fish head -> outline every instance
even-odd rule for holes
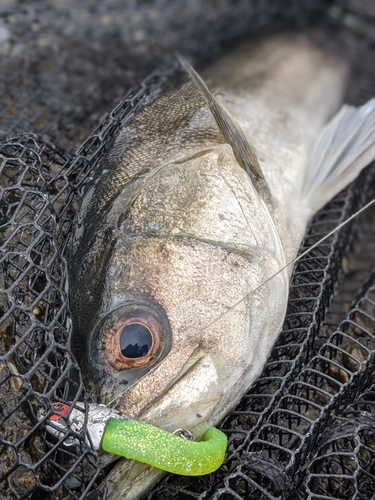
[[[92,233],[84,257],[74,271],[79,275],[80,293],[70,295],[73,318],[85,316],[85,322],[76,320],[75,351],[83,367],[88,388],[100,402],[116,408],[125,414],[171,430],[182,428],[192,431],[197,438],[225,415],[260,372],[285,312],[288,285],[282,273],[267,281],[282,265],[277,235],[267,207],[244,169],[239,166],[231,146],[225,143],[211,145],[184,157],[161,164],[141,180],[137,177],[128,183],[101,218],[101,228]]]

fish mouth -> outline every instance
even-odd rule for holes
[[[193,432],[195,438],[199,438],[207,429],[207,422],[212,416],[223,396],[223,389],[213,360],[210,355],[200,352],[190,358],[181,370],[172,385],[146,409],[137,417],[145,422],[161,427],[171,432],[181,429],[185,429]]]
[[[185,429],[190,431],[195,439],[200,439],[209,427],[217,423],[217,416],[220,411],[224,392],[223,387],[212,357],[200,349],[196,349],[185,363],[173,382],[165,392],[155,399],[153,403],[138,414],[137,418],[147,423],[161,427],[171,432],[180,429]],[[159,481],[165,472],[146,464],[122,458],[107,478],[108,498],[115,500],[134,500],[138,498]]]

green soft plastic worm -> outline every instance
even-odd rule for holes
[[[139,421],[110,419],[107,424],[102,438],[101,447],[106,452],[144,463],[169,472],[181,475],[196,476],[207,474],[217,470],[223,462],[227,443],[227,436],[218,429],[212,427],[207,431],[200,442],[191,441],[170,433],[157,427]]]

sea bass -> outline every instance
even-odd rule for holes
[[[259,375],[283,326],[292,266],[287,266],[296,256],[310,217],[360,173],[375,156],[375,100],[358,109],[346,106],[336,115],[342,103],[348,69],[345,62],[313,45],[304,35],[281,35],[245,43],[206,70],[202,79],[182,60],[192,80],[160,97],[132,118],[119,133],[82,201],[73,238],[70,262],[70,303],[73,319],[73,348],[84,374],[87,387],[102,402],[132,417],[166,429],[188,429],[196,439],[225,416]],[[123,459],[108,476],[110,498],[135,498],[159,477],[158,470]]]

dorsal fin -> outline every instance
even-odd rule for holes
[[[256,185],[261,181],[261,186],[265,184],[268,188],[265,178],[261,169],[253,146],[249,143],[236,119],[232,116],[222,103],[215,98],[199,75],[181,55],[177,54],[178,59],[183,68],[187,71],[193,82],[204,98],[212,114],[219,129],[232,148],[235,156],[238,162],[245,170]]]

